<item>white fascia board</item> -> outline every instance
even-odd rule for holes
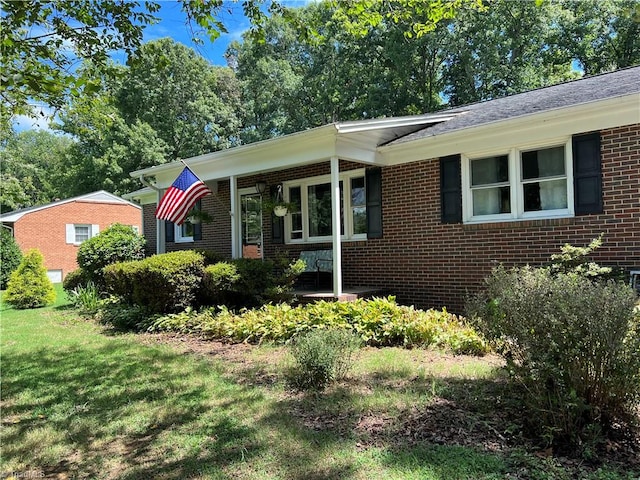
[[[348,122],[340,122],[336,124],[337,131],[341,134],[357,133],[361,132],[399,127],[403,127],[417,125],[423,125],[443,122],[454,118],[460,113],[452,114],[439,113],[441,114],[433,114],[410,116],[396,117]]]
[[[441,157],[460,153],[502,149],[533,143],[542,142],[549,139],[632,124],[640,123],[640,92],[602,101],[587,103],[490,123],[396,145],[383,146],[379,148],[381,164],[388,166]]]
[[[145,188],[123,195],[123,198],[133,202],[134,201],[139,203],[139,205],[153,204],[157,203],[157,192],[150,188],[146,187]]]

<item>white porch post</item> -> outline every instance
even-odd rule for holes
[[[165,228],[166,224],[164,220],[156,219],[156,253],[161,254],[166,252],[166,241],[165,243],[166,235]],[[156,205],[159,204],[162,197],[162,193],[161,189],[156,191],[157,197]]]
[[[232,258],[240,258],[239,250],[239,221],[236,215],[237,209],[237,180],[235,176],[231,176],[229,179],[230,185],[230,208],[231,230],[231,252]]]
[[[342,295],[342,278],[341,255],[341,233],[340,224],[341,218],[340,211],[340,194],[339,171],[339,159],[335,156],[331,158],[331,185],[332,225],[333,261],[333,293],[336,298]]]

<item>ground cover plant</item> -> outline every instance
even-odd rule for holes
[[[363,343],[374,346],[434,347],[450,349],[453,353],[482,355],[488,351],[487,343],[459,317],[444,310],[432,310],[424,311],[397,304],[394,297],[370,299],[360,299],[354,302],[329,302],[323,301],[305,305],[292,306],[287,304],[266,305],[258,309],[246,310],[236,313],[224,308],[211,308],[199,312],[192,310],[156,318],[150,324],[145,320],[141,326],[153,332],[166,331],[197,334],[210,338],[238,342],[286,342],[302,332],[317,329],[339,329],[351,331],[360,337]]]
[[[360,351],[348,376],[320,393],[301,393],[290,390],[280,368],[287,355],[286,347],[223,343],[174,334],[118,334],[81,318],[60,302],[54,306],[36,310],[15,310],[2,303],[0,323],[3,370],[2,419],[0,473],[33,478],[124,479],[156,478],[179,479],[295,479],[365,479],[376,478],[442,480],[538,479],[635,480],[640,473],[637,444],[617,443],[590,462],[560,457],[534,447],[523,435],[518,397],[505,380],[500,359],[490,355],[483,357],[457,356],[419,349],[366,347]]]

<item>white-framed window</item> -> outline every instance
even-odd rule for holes
[[[87,240],[95,236],[99,233],[99,225],[91,224],[66,224],[66,243],[71,244],[78,245]]]
[[[175,243],[185,243],[194,241],[194,227],[192,223],[186,220],[182,225],[173,224],[174,228],[174,239]]]
[[[489,152],[482,154],[462,155],[463,219],[465,223],[544,218],[565,217],[574,215],[571,139],[563,139],[555,142],[512,148],[507,151]]]
[[[293,204],[285,220],[285,234],[287,243],[313,243],[330,241],[332,234],[331,199],[331,180],[329,175],[298,180],[284,183],[284,195],[287,202]],[[366,240],[366,206],[365,173],[364,169],[359,169],[340,173],[340,188],[341,238],[345,240]]]

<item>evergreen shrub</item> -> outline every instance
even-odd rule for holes
[[[153,256],[137,261],[115,263],[104,268],[104,280],[108,292],[118,296],[126,303],[146,308],[150,313],[163,313],[178,312],[196,304],[196,300],[201,286],[204,269],[204,260],[202,255],[193,251],[177,251]]]
[[[7,287],[4,299],[7,303],[18,309],[26,309],[42,307],[54,302],[56,298],[55,290],[52,283],[48,277],[47,272],[43,264],[43,256],[39,250],[35,249],[30,249],[24,256],[17,269],[11,275]]]
[[[0,290],[4,290],[7,286],[11,273],[17,269],[22,259],[22,254],[13,236],[8,229],[0,227]]]

